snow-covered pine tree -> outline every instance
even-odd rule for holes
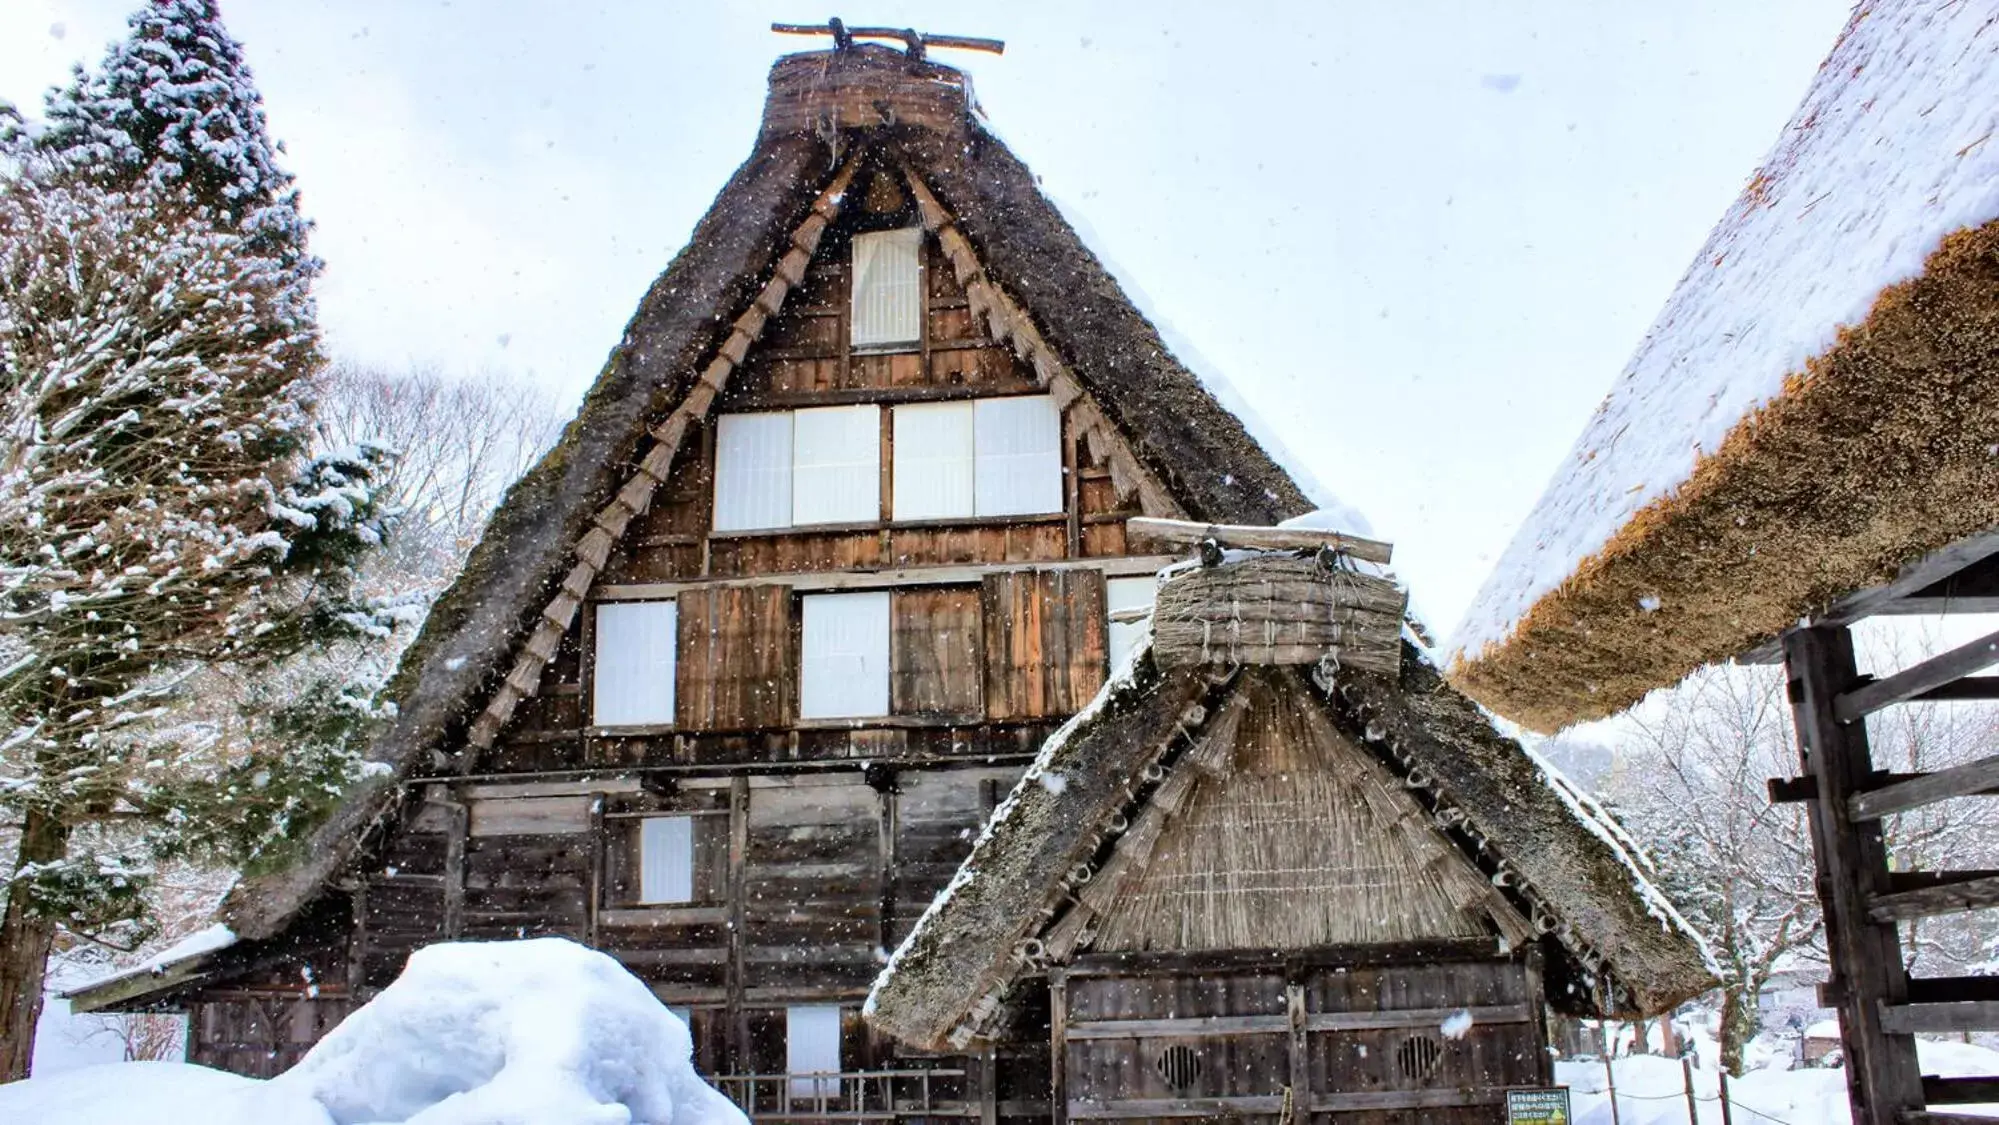
[[[249,236],[252,249],[293,269],[314,273],[319,266],[306,251],[309,225],[300,212],[294,178],[277,164],[278,145],[269,137],[262,100],[239,43],[225,29],[215,0],[150,0],[128,19],[129,37],[112,45],[96,72],[77,67],[68,86],[51,92],[35,149],[59,166],[110,187],[129,187],[144,182],[163,198],[183,195]]]
[[[19,828],[19,859],[8,868],[0,933],[0,1081],[25,1074],[48,952],[57,929],[101,941],[138,921],[147,857],[182,846],[223,852],[269,840],[307,804],[321,804],[359,769],[345,743],[329,748],[252,739],[226,767],[237,784],[222,799],[200,800],[161,741],[167,707],[190,673],[207,668],[256,669],[333,639],[378,633],[385,623],[350,592],[355,564],[383,533],[371,480],[377,456],[367,448],[308,460],[309,412],[301,391],[323,363],[301,271],[267,255],[229,218],[195,206],[179,188],[145,179],[117,189],[26,158],[24,172],[0,184],[0,818]]]

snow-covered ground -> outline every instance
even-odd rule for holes
[[[1844,1068],[1756,1069],[1729,1084],[1732,1120],[1738,1125],[1850,1125]],[[1618,1058],[1613,1064],[1617,1090],[1618,1125],[1690,1125],[1680,1060],[1649,1054]],[[1556,1064],[1556,1082],[1570,1086],[1575,1125],[1608,1125],[1612,1120],[1604,1066],[1600,1061],[1561,1061]],[[1921,1041],[1918,1049],[1924,1072],[1948,1077],[1999,1074],[1999,1052],[1970,1044]],[[1718,1125],[1722,1119],[1717,1071],[1698,1065],[1693,1073],[1700,1125]],[[1999,1118],[1999,1104],[1947,1107],[1954,1112]]]
[[[546,1125],[744,1125],[744,1115],[692,1070],[690,1036],[682,1023],[614,959],[564,939],[539,939],[517,942],[441,944],[416,952],[399,980],[346,1019],[289,1072],[265,1082],[184,1063],[128,1063],[94,1066],[0,1087],[0,1122],[35,1122],[41,1125],[306,1125]]]

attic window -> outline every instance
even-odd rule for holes
[[[1063,510],[1063,476],[1060,409],[1050,395],[1027,396],[896,406],[893,413],[893,512],[897,521],[1055,513]]]
[[[671,725],[675,717],[677,602],[663,601],[605,603],[596,606],[594,656],[592,667],[592,724],[601,727]]]
[[[920,263],[923,232],[920,227],[858,234],[852,240],[852,289],[851,346],[879,350],[913,347],[920,343],[923,307],[921,288]]]

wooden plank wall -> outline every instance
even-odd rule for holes
[[[1062,1054],[1061,1083],[1074,1117],[1127,1119],[1176,1118],[1195,1113],[1323,1122],[1329,1125],[1377,1125],[1408,1120],[1463,1125],[1493,1121],[1505,1088],[1549,1080],[1538,970],[1529,959],[1354,965],[1316,968],[1215,969],[1203,972],[1057,976],[1061,1017],[1054,1031]],[[1473,1013],[1473,1025],[1456,1039],[1442,1032],[1443,1021],[1461,1009]]]
[[[1082,708],[1097,692],[1106,677],[1107,625],[1103,574],[1085,569],[1001,572],[986,577],[981,594],[986,618],[986,706],[988,715],[995,719],[1072,713]]]

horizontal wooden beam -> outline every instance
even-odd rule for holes
[[[1933,702],[1999,700],[1999,676],[1981,676],[1968,676],[1937,687],[1913,697],[1912,701]]]
[[[1934,1104],[1949,1104],[1956,1105],[1978,1103],[1999,1102],[1999,1077],[1991,1076],[1942,1077],[1934,1075],[1924,1075],[1923,1082],[1925,1101]]]
[[[767,574],[658,583],[599,584],[590,594],[593,601],[659,600],[699,589],[778,585],[804,591],[976,584],[986,576],[1036,570],[1099,570],[1109,577],[1148,575],[1184,559],[1170,555],[1051,560],[997,565],[961,565]]]
[[[1958,597],[1911,596],[1887,602],[1873,611],[1873,616],[1897,616],[1999,613],[1999,596],[1983,595]]]
[[[1989,908],[1999,904],[1999,876],[1966,872],[1966,878],[1954,881],[1939,881],[1936,885],[1889,893],[1875,897],[1867,904],[1870,918],[1879,923]]]
[[[1283,1112],[1285,1099],[1282,1095],[1170,1099],[1123,1099],[1112,1101],[1085,1099],[1069,1099],[1067,1116],[1072,1119],[1106,1119],[1204,1117],[1226,1119],[1244,1116],[1269,1116]]]
[[[1833,702],[1834,717],[1841,723],[1851,723],[1893,704],[1908,700],[1999,662],[1999,631],[1995,631],[1895,674],[1876,680],[1836,697]]]
[[[1987,1116],[1922,1110],[1908,1110],[1901,1113],[1897,1118],[1901,1125],[1989,1125],[1993,1119]]]
[[[1074,1021],[1068,1024],[1066,1038],[1071,1040],[1230,1036],[1260,1034],[1286,1034],[1291,1030],[1288,1014],[1268,1015]]]
[[[1814,618],[1815,624],[1849,624],[1880,612],[1889,603],[1919,592],[1999,553],[1999,528],[1947,545],[1906,566],[1888,583],[1848,595]]]
[[[1851,818],[1862,821],[1874,819],[1953,798],[1974,795],[1999,788],[1999,756],[1992,756],[1965,764],[1897,781],[1850,797]]]
[[[1883,1031],[1887,1034],[1941,1034],[1999,1030],[1999,1001],[1980,1000],[1901,1004],[1884,1004],[1881,1009]]]
[[[1336,531],[1239,525],[1213,524],[1138,516],[1127,522],[1128,534],[1170,542],[1197,543],[1213,539],[1220,546],[1275,550],[1312,550],[1329,546],[1362,560],[1384,564],[1392,561],[1393,544]]]
[[[1429,1008],[1373,1011],[1316,1012],[1307,1014],[1307,1029],[1311,1031],[1337,1031],[1432,1027],[1438,1028],[1455,1018],[1469,1015],[1473,1026],[1530,1022],[1533,1016],[1533,1009],[1527,1004],[1490,1006]]]

